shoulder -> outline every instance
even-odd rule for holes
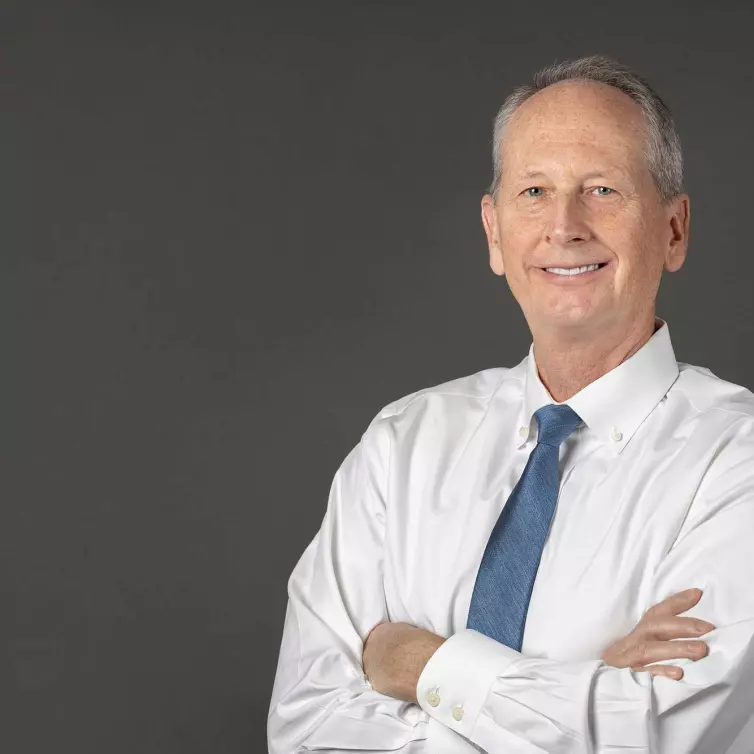
[[[698,415],[704,415],[726,424],[733,423],[744,425],[754,423],[754,394],[747,388],[719,377],[707,368],[679,362],[679,375],[676,386],[683,394],[693,412]]]
[[[430,463],[430,459],[464,446],[486,417],[494,400],[508,407],[519,406],[523,390],[524,361],[515,368],[496,367],[483,370],[420,389],[404,395],[384,405],[371,421],[361,439],[362,452],[372,465],[378,466],[386,473],[391,464],[390,458],[417,459],[420,455],[423,463]]]
[[[402,439],[412,442],[433,435],[458,439],[475,426],[486,413],[493,400],[501,400],[509,405],[518,405],[523,392],[524,361],[512,368],[495,367],[482,370],[408,393],[384,405],[371,421],[365,433],[366,437],[381,435],[400,443]]]
[[[482,370],[408,393],[384,405],[372,420],[361,438],[361,443],[367,454],[381,457],[385,469],[389,464],[386,458],[406,453],[406,458],[416,459],[418,452],[425,463],[434,454],[451,453],[466,443],[486,417],[493,402],[496,403],[496,417],[501,404],[505,407],[519,406],[523,390],[526,359],[514,368],[496,367]]]
[[[707,368],[679,363],[679,377],[672,392],[682,396],[690,413],[689,424],[679,426],[677,432],[685,440],[687,447],[695,447],[702,467],[696,497],[683,528],[689,529],[743,503],[754,513],[754,394],[745,387],[720,378]]]
[[[437,410],[456,409],[465,405],[476,407],[486,405],[506,382],[514,384],[521,381],[520,367],[510,368],[497,367],[483,370],[411,392],[387,404],[379,411],[378,418],[388,419],[416,412],[422,412],[429,408]]]

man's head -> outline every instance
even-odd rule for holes
[[[651,326],[654,320],[654,303],[663,269],[676,271],[684,261],[688,241],[689,199],[682,191],[682,159],[680,145],[669,110],[643,79],[609,58],[595,56],[553,66],[536,75],[533,86],[518,88],[505,102],[495,122],[494,178],[490,193],[482,199],[482,216],[489,243],[491,268],[498,274],[505,275],[533,333],[573,340],[607,336],[620,339],[639,325]],[[600,267],[585,273],[564,275],[558,272],[596,264]]]

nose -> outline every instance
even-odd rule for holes
[[[561,195],[552,203],[551,208],[552,215],[546,233],[546,240],[550,243],[561,246],[578,245],[591,240],[591,232],[584,216],[584,210],[577,198],[571,195]]]

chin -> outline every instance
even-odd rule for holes
[[[599,327],[600,319],[593,310],[585,311],[571,309],[567,311],[542,313],[537,319],[540,330],[552,332],[564,337],[581,334]]]

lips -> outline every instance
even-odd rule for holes
[[[583,263],[579,265],[569,265],[559,264],[548,266],[538,268],[549,277],[569,279],[584,277],[590,277],[606,266],[608,262],[593,262],[591,263]]]
[[[549,265],[538,265],[538,268],[544,270],[556,268],[557,269],[568,269],[566,270],[578,269],[584,267],[591,267],[596,265],[600,268],[604,267],[609,262],[591,261],[589,262],[582,262],[575,264],[554,263]]]
[[[562,263],[544,267],[536,267],[537,272],[545,276],[547,280],[556,283],[570,284],[590,280],[600,275],[601,270],[605,268],[609,263],[607,262],[595,262],[591,263],[583,263],[576,265],[565,265]]]

